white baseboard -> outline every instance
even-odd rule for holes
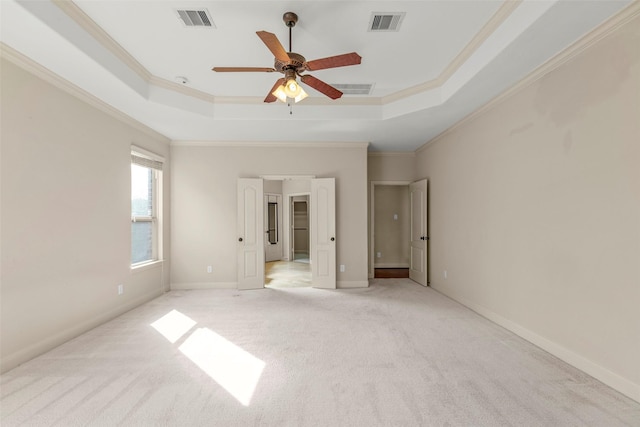
[[[119,306],[81,323],[61,331],[39,342],[6,356],[0,360],[0,372],[4,373],[32,359],[45,353],[74,338],[119,316],[163,294],[162,290],[155,290]]]
[[[338,289],[362,288],[366,288],[369,286],[369,282],[365,280],[366,281],[337,281],[336,285]]]
[[[434,288],[434,289],[467,307],[477,313],[557,357],[565,362],[590,375],[605,384],[634,400],[640,403],[640,385],[633,382],[554,342],[480,305],[466,299],[458,297]]]
[[[213,289],[237,289],[237,282],[187,282],[185,283],[171,283],[170,288],[172,290],[190,290]]]
[[[411,266],[407,263],[375,263],[373,268],[408,268]]]

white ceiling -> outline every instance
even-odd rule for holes
[[[2,42],[136,120],[177,141],[252,142],[368,142],[372,151],[413,151],[509,87],[627,5],[632,0],[578,0],[368,1],[181,1],[175,0],[115,1],[85,0],[55,2],[0,0]],[[213,66],[242,66],[273,67],[273,56],[254,32],[262,30],[274,33],[288,50],[288,31],[281,14],[291,10],[300,16],[292,37],[293,50],[311,60],[355,51],[363,57],[361,65],[309,72],[329,84],[365,83],[374,85],[371,95],[346,95],[335,102],[306,86],[309,98],[293,106],[293,115],[284,103],[263,104],[263,100],[280,73],[212,73]],[[207,8],[217,28],[213,29],[184,27],[175,9]],[[373,13],[406,12],[398,32],[370,32],[367,27]],[[186,85],[175,82],[178,75],[189,79]]]

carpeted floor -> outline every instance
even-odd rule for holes
[[[54,426],[387,426],[639,426],[640,405],[429,288],[422,287],[406,279],[374,279],[368,289],[322,290],[311,288],[268,289],[252,291],[218,290],[173,291],[73,340],[1,376],[1,426]]]

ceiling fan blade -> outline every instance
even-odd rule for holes
[[[214,67],[211,71],[222,72],[272,72],[277,71],[273,68],[259,67]]]
[[[256,33],[261,39],[273,54],[279,61],[287,63],[290,62],[290,58],[284,48],[275,35],[275,34],[264,31],[257,31]]]
[[[306,69],[312,71],[324,69],[340,67],[345,66],[356,65],[361,63],[361,56],[355,52],[314,60],[306,62]]]
[[[278,79],[272,88],[267,96],[264,100],[265,103],[270,103],[276,101],[277,99],[273,93],[280,85],[284,84],[285,78],[280,78],[282,79]]]
[[[343,93],[337,89],[322,81],[310,75],[301,75],[301,81],[322,93],[332,99],[337,99],[341,97]]]

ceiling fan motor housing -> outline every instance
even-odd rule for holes
[[[285,12],[283,16],[283,20],[286,26],[290,28],[291,28],[295,26],[298,20],[298,15],[293,12]]]
[[[281,61],[277,58],[275,59],[274,68],[278,71],[284,73],[288,69],[294,69],[297,73],[301,72],[305,70],[306,59],[302,55],[292,52],[287,52],[290,59],[289,61]]]

